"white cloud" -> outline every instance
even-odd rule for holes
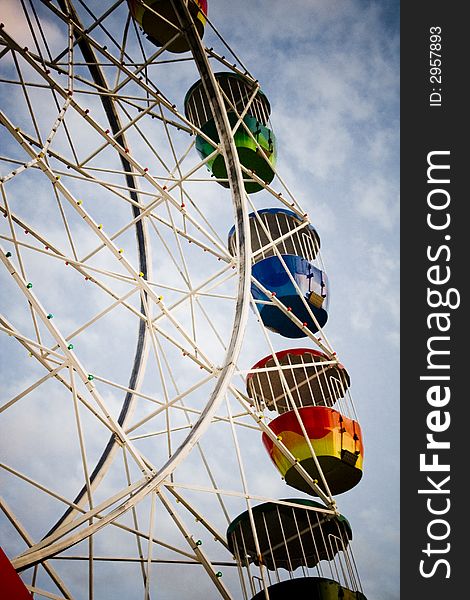
[[[28,47],[33,53],[36,49],[34,39],[29,29],[24,23],[24,14],[20,3],[16,0],[2,0],[2,12],[1,19],[5,26],[5,31],[19,43],[21,47]],[[44,33],[50,48],[54,51],[57,45],[61,43],[62,35],[58,26],[49,18],[46,15],[42,21]],[[38,34],[37,28],[35,29],[36,36]]]
[[[374,177],[365,181],[357,182],[353,187],[353,193],[359,214],[367,219],[372,221],[379,225],[386,230],[390,231],[394,229],[398,218],[398,205],[396,193],[396,187],[387,179],[378,177]]]

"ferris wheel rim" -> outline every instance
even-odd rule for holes
[[[281,444],[282,436],[276,436],[270,428],[268,424],[264,423],[260,420],[264,416],[260,416],[259,412],[254,410],[253,406],[245,395],[231,385],[232,378],[238,375],[242,376],[243,372],[236,364],[237,362],[235,355],[238,351],[240,354],[241,342],[246,325],[246,321],[248,314],[248,308],[251,302],[251,307],[255,316],[260,323],[262,325],[262,320],[260,316],[259,306],[253,299],[249,300],[251,296],[250,291],[254,283],[267,297],[272,293],[267,288],[262,286],[251,274],[251,259],[254,258],[255,251],[252,256],[246,251],[244,258],[245,277],[242,285],[242,277],[239,278],[239,291],[241,286],[243,292],[239,292],[237,298],[233,297],[232,300],[237,300],[237,307],[235,313],[235,320],[232,329],[232,335],[231,342],[225,355],[225,365],[222,367],[218,367],[218,362],[212,361],[208,366],[215,369],[211,372],[208,368],[209,375],[207,380],[212,379],[215,381],[210,381],[210,388],[214,387],[208,402],[202,402],[200,406],[204,406],[204,410],[198,412],[197,422],[194,426],[192,421],[189,425],[190,433],[184,439],[184,440],[178,447],[176,451],[172,451],[170,459],[166,461],[160,469],[153,468],[153,460],[145,463],[145,457],[142,458],[141,466],[143,467],[144,477],[139,477],[138,481],[133,479],[132,486],[129,478],[129,487],[124,490],[121,486],[118,493],[111,497],[109,494],[105,501],[98,505],[93,506],[95,504],[95,496],[93,499],[93,505],[91,501],[91,494],[89,505],[84,507],[87,510],[80,510],[76,503],[69,502],[68,498],[73,497],[71,493],[66,497],[64,496],[55,498],[63,503],[60,508],[60,515],[64,510],[63,506],[68,507],[63,518],[59,520],[55,526],[37,543],[33,545],[27,544],[30,546],[29,550],[18,555],[13,561],[14,566],[19,570],[23,571],[35,565],[48,566],[48,559],[62,559],[66,561],[68,558],[84,560],[83,557],[72,556],[68,553],[63,553],[63,551],[80,542],[88,538],[90,539],[89,545],[94,544],[93,539],[100,539],[101,536],[93,537],[95,533],[107,527],[107,525],[115,525],[120,526],[123,524],[118,522],[119,517],[137,506],[140,502],[149,497],[147,503],[142,502],[143,506],[142,511],[145,511],[146,506],[150,501],[152,510],[153,510],[158,498],[163,494],[164,497],[167,493],[174,493],[174,496],[171,500],[177,503],[181,501],[177,494],[178,486],[183,490],[181,494],[188,489],[192,494],[194,491],[203,492],[211,491],[214,496],[214,502],[216,496],[222,506],[223,512],[225,508],[220,497],[235,495],[233,491],[217,486],[213,483],[213,489],[203,489],[202,485],[198,491],[197,486],[191,486],[190,482],[184,486],[184,480],[182,486],[178,476],[176,476],[177,483],[174,485],[173,478],[169,479],[170,476],[177,467],[183,462],[205,433],[211,422],[215,422],[224,420],[219,415],[215,413],[220,403],[226,392],[228,392],[227,397],[227,413],[231,420],[231,410],[230,406],[231,400],[238,401],[238,409],[242,411],[241,416],[245,415],[247,419],[252,418],[251,424],[251,428],[260,431],[264,434],[263,441],[266,436],[277,448],[300,476],[303,480],[307,482],[309,489],[315,490],[320,498],[324,501],[327,508],[322,508],[323,512],[334,515],[337,511],[334,500],[332,500],[331,493],[328,489],[327,482],[323,479],[323,483],[327,493],[317,486],[318,482],[317,479],[313,479],[310,473],[300,464],[296,464],[298,460],[288,447],[287,452],[282,449],[283,444]],[[285,199],[281,198],[281,193],[273,195],[287,208],[281,209],[257,209],[252,202],[251,197],[247,196],[244,203],[241,203],[241,210],[236,212],[236,221],[235,230],[238,226],[239,233],[236,237],[241,250],[246,250],[246,246],[243,241],[250,242],[250,230],[249,221],[250,217],[254,216],[256,221],[261,222],[260,226],[262,230],[263,224],[260,218],[266,211],[273,211],[277,213],[288,213],[298,221],[295,231],[299,230],[308,230],[313,227],[308,223],[307,214],[300,211],[292,211],[290,208],[296,206],[294,202],[288,202],[287,204]],[[127,428],[126,433],[127,437],[125,438],[118,435],[115,440],[116,431],[112,429],[112,444],[117,449],[120,445],[124,445],[123,452],[123,461],[127,462],[127,457],[132,455],[132,452],[128,452],[124,443],[129,439],[133,441],[138,439],[140,435],[128,436],[131,432],[141,426],[146,421],[148,414],[139,421],[134,422]],[[234,248],[224,253],[225,248],[224,243],[216,232],[216,236],[221,245],[214,247],[220,252],[215,251],[214,255],[219,260],[224,260],[228,263],[223,269],[234,268],[235,257],[240,257],[242,253]],[[251,503],[262,500],[259,495],[254,495],[248,492],[248,487],[245,485],[242,461],[241,458],[238,458],[241,471],[241,478],[243,482],[243,493],[240,493],[237,497],[248,505],[248,511],[249,513]],[[304,328],[307,324],[300,321],[295,315],[289,314],[290,308],[286,305],[273,294],[274,297],[268,301],[288,317],[291,323],[294,322],[298,327],[303,326]],[[306,335],[311,339],[313,338],[318,346],[324,353],[320,353],[332,363],[336,363],[337,360],[326,338],[324,345],[319,339],[315,339],[308,326],[306,329]],[[244,184],[250,176],[249,170],[242,165],[241,169],[238,163],[238,171],[235,178],[237,182],[242,201],[244,196],[243,189]],[[191,171],[187,174],[188,170],[183,174],[179,172],[180,178],[177,173],[172,186],[177,190],[178,179],[182,189],[182,183],[186,183],[186,178],[190,182],[192,173],[204,166],[204,159]],[[277,247],[277,238],[273,239],[275,234],[271,236],[269,231],[267,231],[269,246],[272,252],[285,267],[284,260],[281,253]],[[145,282],[144,276],[141,291],[146,297],[150,297],[150,291],[154,292],[152,297],[155,302],[155,282]],[[209,50],[203,48],[200,40],[198,43],[203,56],[207,62],[208,76],[207,80],[210,86],[210,74],[214,75],[207,59],[206,54],[214,59],[214,53]],[[146,214],[152,207],[152,202],[139,204],[141,203],[131,203],[132,208],[139,211],[142,210],[142,214]],[[224,598],[229,598],[223,589],[223,585],[218,579],[218,575],[216,575],[208,569],[206,569],[216,584],[221,594]],[[137,174],[143,175],[140,166],[136,161],[137,160],[131,152],[132,159],[130,163]],[[195,126],[191,128],[188,126],[187,132],[200,136],[204,139],[204,133]],[[93,553],[93,549],[89,548],[89,556],[88,560],[92,563],[94,559],[99,560],[105,560]],[[277,362],[277,354],[268,342],[273,360],[276,364],[276,369],[281,369]],[[151,328],[155,327],[158,334],[160,334],[158,328],[157,319],[161,317],[163,313],[158,316],[149,323]],[[135,310],[135,315],[139,317],[139,329],[145,326],[146,322],[142,316],[138,314],[138,310]],[[136,525],[134,534],[137,541],[144,530],[145,529],[139,527],[139,532]],[[162,501],[167,513],[172,517],[171,506],[163,500]],[[264,189],[272,194],[271,189],[268,183],[259,180],[258,183],[263,184]],[[227,111],[223,101],[227,101],[226,96],[222,100],[219,96],[218,100],[221,105],[226,116]],[[99,245],[82,260],[85,261],[95,253],[99,252]],[[79,515],[73,522],[66,522],[67,515]],[[183,507],[188,509],[191,514],[198,520],[199,515],[185,505],[183,500]],[[234,433],[233,443],[237,453],[239,451],[237,437]],[[220,542],[224,545],[222,537],[216,532],[214,539],[216,542]],[[132,387],[129,383],[127,392],[137,396],[138,394],[136,389],[128,389]],[[98,59],[104,63],[107,61],[109,54],[105,54]],[[253,96],[260,90],[256,80],[253,85],[255,86]],[[177,1],[183,11],[186,4],[184,0]],[[230,133],[228,142],[233,141],[234,130],[230,129]],[[60,167],[67,163],[61,162],[62,158],[60,154],[53,158],[59,159]],[[293,230],[289,230],[282,236],[287,238],[293,234]],[[172,424],[172,429],[168,430],[171,435],[177,431],[177,427]],[[211,280],[206,279],[205,283],[207,288],[203,291],[207,292],[212,290],[211,286],[207,286],[207,282]],[[84,36],[88,39],[86,32],[82,28],[78,36]],[[0,319],[0,324],[3,325],[3,329],[7,328],[8,330],[12,331],[12,327],[8,325],[4,325]],[[259,177],[251,170],[252,177],[256,182]],[[140,438],[145,438],[145,427],[139,433],[141,433]],[[182,301],[186,301],[190,294],[186,289],[187,295],[182,297]],[[207,523],[203,523],[209,533],[213,534],[213,532],[207,525]],[[124,159],[122,152],[125,151],[121,147],[116,154],[120,154]],[[113,382],[102,379],[103,383],[113,385]],[[101,373],[97,372],[97,382],[99,385]],[[156,547],[159,542],[149,537],[149,541],[154,542]],[[215,155],[219,151],[223,156],[220,147],[213,151]],[[194,415],[184,412],[189,423],[188,414],[191,416],[191,422]],[[147,567],[147,575],[149,578],[150,566],[150,560]],[[249,216],[247,211],[249,205],[253,211]],[[244,312],[244,323],[238,316]],[[228,132],[230,123],[222,127]],[[292,281],[295,289],[300,293],[299,287]],[[26,349],[29,349],[27,345],[31,340],[24,340]],[[145,310],[142,310],[143,300],[141,300],[141,313],[146,314]],[[199,564],[204,565],[204,560],[201,554],[201,559]],[[219,139],[224,139],[223,131],[219,135]],[[241,418],[235,425],[243,425]],[[174,287],[173,292],[181,292],[186,290],[178,290]],[[142,219],[142,224],[148,223],[150,219],[146,220]],[[245,372],[249,375],[251,372],[256,366]],[[295,404],[290,396],[289,400],[295,408]],[[229,359],[230,350],[232,352],[233,360]],[[217,183],[221,183],[224,180],[216,178]],[[162,114],[162,121],[166,124],[171,122],[164,120]],[[212,523],[212,515],[208,514],[209,520]],[[303,437],[307,440],[307,434],[305,430]],[[232,278],[234,283],[237,276],[233,275]],[[174,393],[171,397],[172,402],[175,400]],[[267,333],[262,326],[261,328],[266,336]],[[96,497],[97,503],[100,496],[97,493]],[[233,423],[230,419],[230,425],[233,430]],[[197,548],[192,547],[192,549],[196,554]],[[188,237],[187,241],[191,242],[197,240],[192,240]],[[145,83],[151,83],[151,80],[147,79]],[[176,229],[173,225],[173,233],[176,233]],[[225,515],[229,521],[227,512],[225,509]],[[17,341],[22,341],[18,334]],[[65,597],[69,597],[67,592],[64,592]],[[179,116],[177,110],[173,115]],[[235,147],[235,157],[238,158],[237,153]],[[143,563],[141,564],[142,572],[144,571]],[[260,247],[257,252],[261,253],[262,249]],[[73,374],[70,374],[70,379],[73,380]],[[240,415],[235,414],[236,419],[240,417]],[[61,533],[55,534],[59,528]],[[146,64],[146,57],[144,56],[144,64]],[[208,97],[210,98],[211,94],[209,89]],[[164,207],[169,209],[169,203]],[[322,472],[319,467],[319,472],[322,477]],[[96,35],[92,38],[100,39]],[[10,472],[14,475],[22,474]],[[232,172],[229,169],[229,178]],[[156,435],[160,432],[147,435]],[[212,565],[219,564],[213,561]],[[125,385],[120,388],[125,390]],[[194,289],[191,286],[191,294]],[[310,450],[314,455],[314,449]],[[21,534],[21,530],[17,528],[19,533]],[[31,141],[25,140],[32,145]],[[122,144],[123,148],[128,145]],[[116,79],[119,80],[119,73]],[[194,340],[197,339],[194,333]],[[264,585],[267,585],[263,578]],[[62,65],[58,65],[60,70]],[[141,90],[145,90],[144,85]],[[136,290],[140,289],[136,285]],[[201,292],[201,297],[205,295]],[[235,328],[239,329],[235,333]],[[254,364],[254,360],[249,364]],[[256,426],[252,423],[256,421]],[[150,553],[150,543],[148,552]],[[89,567],[90,572],[93,567]],[[82,486],[83,478],[80,483]],[[197,505],[196,499],[194,506]],[[281,372],[281,378],[284,377]],[[185,429],[185,426],[179,429]],[[214,523],[217,521],[214,517]],[[212,110],[213,113],[218,111]],[[242,226],[239,225],[241,220]],[[228,424],[229,420],[225,419]],[[76,24],[76,20],[72,19]],[[170,176],[167,180],[171,180]],[[195,177],[194,181],[198,181]],[[244,299],[244,303],[240,302]],[[184,473],[184,465],[182,471]],[[195,507],[194,511],[198,511]],[[115,557],[117,553],[113,553]],[[243,118],[240,115],[240,120]],[[113,172],[118,174],[118,171]],[[184,196],[182,191],[181,196]],[[185,356],[184,351],[182,356]],[[119,561],[119,558],[114,559]],[[243,215],[243,208],[245,212]],[[105,474],[103,471],[103,478]],[[189,537],[185,535],[186,539]],[[185,130],[183,125],[182,129]],[[173,305],[176,306],[177,302]],[[197,448],[201,451],[200,447]],[[53,491],[51,486],[50,490]],[[60,2],[63,0],[57,0]],[[168,113],[171,117],[171,113]],[[57,173],[57,169],[54,171]],[[84,218],[86,216],[84,212]],[[226,260],[228,254],[228,260]],[[21,283],[24,285],[24,281]],[[180,287],[184,287],[182,284]],[[186,386],[183,388],[186,390]],[[144,581],[146,576],[144,575]],[[190,145],[188,152],[191,147]],[[98,93],[97,95],[102,95]],[[282,180],[280,180],[282,185]],[[46,347],[48,353],[49,351]],[[191,497],[188,493],[190,499]],[[171,183],[170,188],[171,191]]]
[[[238,183],[238,192],[232,192],[232,199],[237,226],[240,232],[239,259],[239,284],[238,297],[232,329],[232,334],[224,361],[215,380],[215,385],[211,395],[200,417],[191,429],[190,433],[158,472],[140,488],[143,493],[133,496],[137,499],[133,504],[160,485],[190,452],[208,427],[212,417],[225,394],[230,384],[240,350],[248,316],[251,283],[250,270],[249,230],[247,205],[243,189],[243,177],[234,143],[230,144],[231,134],[230,124],[226,118],[223,136],[227,141],[224,151],[231,152],[230,162],[234,164]],[[36,560],[30,548],[13,561],[14,567],[23,570],[72,545],[65,540],[59,549]],[[145,370],[145,351],[146,341],[139,342],[138,338],[138,345],[132,372]],[[113,447],[117,447],[117,441],[110,441],[97,465],[96,481],[104,477],[106,470],[104,464],[98,464],[108,459],[104,455]],[[206,54],[191,18],[187,24],[195,29],[190,49],[193,55],[195,43],[199,45],[200,57]],[[41,546],[45,539],[58,528],[75,509],[69,508],[40,543],[34,546]],[[49,7],[62,19],[66,16],[75,30],[79,29],[79,25],[71,15],[62,14],[51,4]],[[209,61],[205,59],[205,66],[199,65],[204,71],[209,83],[211,75],[206,72],[212,73]],[[219,109],[226,116],[226,110],[220,94],[216,92]],[[124,503],[124,507],[120,514],[130,509],[130,503]],[[82,534],[88,530],[84,529],[79,539],[84,539],[93,533]],[[228,175],[231,189],[234,169]],[[188,9],[183,1],[179,3],[183,11]],[[81,30],[82,39],[89,40],[88,36]],[[142,321],[139,326],[139,339],[141,337]],[[214,77],[211,84],[216,88]],[[137,356],[141,345],[141,355]],[[80,491],[77,499],[83,495]]]

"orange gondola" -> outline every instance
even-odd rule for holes
[[[310,447],[311,446],[332,494],[336,495],[349,490],[359,483],[362,477],[363,449],[361,429],[357,421],[345,417],[332,408],[321,406],[311,406],[298,409],[299,419],[295,411],[290,411],[280,415],[269,424],[270,428],[312,478],[317,480],[322,488],[321,477]],[[314,492],[295,467],[267,435],[263,433],[262,440],[272,460],[288,485],[307,493],[314,494]],[[306,432],[307,440],[302,429],[302,425]]]

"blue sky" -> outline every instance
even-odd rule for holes
[[[259,82],[271,105],[271,122],[278,141],[278,170],[301,205],[306,209],[322,241],[322,253],[331,288],[330,315],[324,331],[351,376],[351,390],[364,436],[365,454],[364,477],[357,487],[337,498],[339,509],[350,520],[353,530],[353,550],[367,598],[378,600],[396,600],[399,596],[399,372],[398,363],[399,341],[399,189],[399,57],[398,2],[332,1],[211,1],[208,16]],[[286,489],[269,463],[260,442],[250,449],[250,459],[260,462],[251,476],[258,491],[265,489],[279,497],[286,497]],[[175,68],[169,80],[158,84],[182,108],[183,95],[196,78],[193,71]],[[7,395],[15,393],[8,377],[12,369],[28,383],[23,360],[2,337]],[[230,212],[215,202],[222,193],[219,188],[200,201],[213,212],[222,232],[229,230]],[[245,369],[268,352],[256,347],[256,340],[246,339]],[[44,223],[40,206],[43,199],[39,190],[37,198],[26,198],[32,223]],[[54,270],[43,276],[58,307],[62,288]],[[15,29],[15,1],[7,0],[4,21]],[[71,330],[76,325],[72,311],[62,307],[64,330]],[[11,113],[13,103],[2,86],[0,101],[4,110]],[[303,345],[273,337],[276,350]],[[270,200],[263,192],[252,197],[258,208],[266,207]],[[120,348],[127,345],[126,332],[116,330],[115,345]],[[5,296],[2,302],[20,322],[22,314]],[[54,477],[71,477],[64,465],[56,464]],[[111,372],[117,365],[102,358],[102,372]],[[54,121],[47,105],[40,111],[45,123]],[[91,354],[95,340],[90,336],[83,360]],[[55,45],[57,32],[52,26],[49,31],[51,46]],[[91,291],[94,306],[100,306],[100,296]],[[71,479],[71,490],[80,476],[77,471]],[[34,423],[25,428],[34,439]],[[50,233],[54,237],[56,222],[50,221]],[[48,465],[44,464],[40,470],[47,477]],[[13,436],[18,454],[22,445]],[[222,480],[228,475],[217,465]],[[40,415],[46,421],[47,403]],[[82,236],[84,248],[88,242],[85,231]],[[218,314],[213,318],[223,321],[224,315]],[[251,315],[248,332],[255,321]],[[63,431],[74,430],[68,423]]]
[[[228,3],[212,17],[222,24],[225,15],[232,24],[230,39],[234,46],[243,50],[243,57],[259,79],[272,105],[272,121],[279,145],[278,168],[307,210],[322,240],[322,254],[331,285],[330,316],[325,331],[351,377],[351,389],[363,431],[365,448],[364,478],[356,488],[338,497],[338,506],[351,521],[354,535],[353,547],[366,594],[370,599],[391,600],[399,597],[399,231],[399,2],[256,2],[256,14],[262,15],[261,25],[254,16],[254,5],[245,11]]]

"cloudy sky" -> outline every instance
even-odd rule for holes
[[[399,11],[398,2],[334,1],[308,1],[240,3],[218,2],[209,13],[259,80],[271,103],[271,120],[279,145],[278,168],[298,199],[307,210],[321,237],[323,258],[331,285],[330,317],[324,331],[351,375],[351,390],[364,434],[365,452],[364,478],[356,488],[338,497],[338,506],[351,521],[354,535],[354,550],[367,597],[383,600],[399,598],[399,392]]]
[[[399,596],[399,396],[398,352],[399,348],[399,232],[398,228],[399,24],[398,2],[336,1],[212,1],[209,5],[209,17],[261,85],[271,104],[271,122],[278,141],[278,170],[300,204],[304,207],[321,238],[322,254],[331,287],[330,312],[325,332],[351,377],[351,390],[364,436],[365,454],[364,477],[357,487],[337,498],[339,509],[350,520],[353,530],[353,549],[366,597],[378,600],[396,600]],[[59,386],[49,385],[47,399],[43,394],[34,406],[35,419],[25,420],[16,430],[29,439],[28,443],[10,434],[8,451],[28,462],[36,445],[50,432],[63,426],[63,438],[75,431],[73,422],[54,423],[58,413],[50,410],[50,402],[60,404]],[[87,293],[89,307],[81,305],[79,317],[62,295],[73,275],[52,269],[43,275],[48,299],[62,318],[61,329],[70,332],[107,304],[94,289]],[[3,387],[6,400],[41,376],[41,368],[29,373],[24,357],[7,336],[1,337]],[[118,358],[106,355],[91,363],[102,333],[120,320],[119,311],[115,320],[93,330],[81,344],[81,361],[94,365],[102,375],[111,377]],[[79,485],[81,472],[70,473],[65,459],[56,463],[51,471],[45,459],[37,468],[46,483],[72,496]],[[11,200],[21,193],[29,223],[44,228],[42,188],[32,195],[32,178],[26,184],[19,180],[7,190]],[[286,498],[286,490],[264,454],[250,477],[258,494]],[[173,68],[169,82],[158,86],[181,107],[184,94],[196,78],[194,71]],[[229,229],[230,212],[216,202],[221,193],[219,187],[200,198],[202,206],[213,214],[222,238]],[[9,296],[14,287],[2,272],[2,305],[12,322],[21,323],[26,313]],[[242,368],[248,368],[268,352],[253,338],[247,339]],[[7,0],[2,18],[22,42],[16,0]],[[0,90],[1,109],[12,116],[16,101],[4,84]],[[37,112],[47,131],[58,112],[37,103]],[[58,243],[63,235],[59,217],[50,217],[47,234]],[[77,221],[75,232],[84,253],[95,245]],[[113,344],[120,349],[127,346],[127,330],[113,329]],[[51,24],[47,32],[52,49],[61,47],[61,32]],[[96,212],[118,228],[120,208],[112,216],[98,206]],[[231,487],[230,478],[217,463],[213,468],[227,489]],[[216,458],[215,444],[224,442],[217,432],[205,450]],[[254,462],[264,451],[261,442],[246,454]],[[123,364],[133,356],[134,341],[118,357]],[[78,144],[82,152],[97,145],[92,135]],[[276,351],[297,344],[273,337]],[[13,63],[5,56],[0,67],[7,78]],[[10,504],[23,494],[20,487],[8,491]],[[119,403],[106,388],[103,394],[116,411]],[[95,266],[109,269],[114,263],[104,256]],[[255,197],[259,209],[270,201],[261,193]],[[118,534],[102,543],[109,548],[120,540]],[[2,537],[9,535],[8,523],[0,521]],[[224,313],[213,315],[224,332]],[[89,442],[90,462],[100,453]],[[208,32],[206,43],[216,45]],[[201,593],[208,594],[210,589],[201,585]],[[20,157],[20,151],[11,149],[11,155]],[[251,314],[248,331],[255,320]],[[74,577],[81,578],[78,566]],[[125,283],[119,293],[127,293]],[[139,306],[135,296],[131,305]],[[34,257],[29,266],[34,271]]]
[[[351,389],[364,435],[365,451],[364,478],[356,488],[338,498],[338,506],[351,521],[354,535],[354,549],[366,595],[371,598],[391,600],[399,597],[399,433],[398,429],[399,409],[399,249],[399,161],[399,11],[397,2],[320,1],[259,2],[243,11],[227,2],[217,15],[220,23],[229,12],[233,27],[230,38],[252,67],[272,105],[272,121],[279,143],[279,168],[307,210],[322,239],[322,253],[331,286],[330,316],[325,331],[351,376]],[[254,16],[254,10],[262,18],[260,24]]]

